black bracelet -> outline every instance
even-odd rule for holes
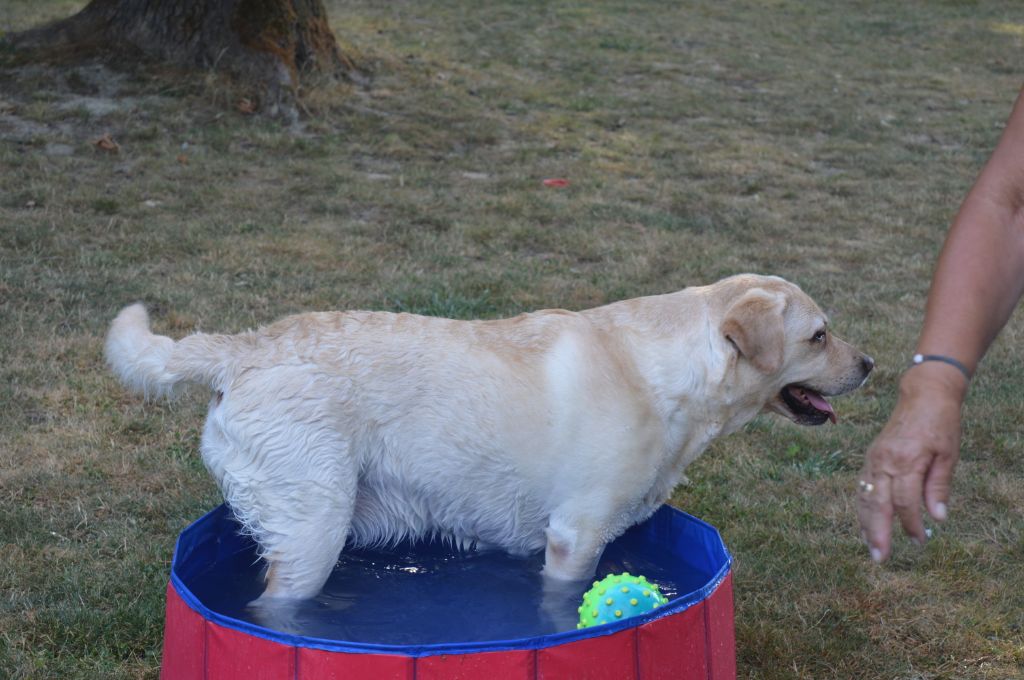
[[[971,379],[971,373],[964,364],[957,360],[947,356],[927,354],[915,354],[912,358],[912,365],[919,365],[927,361],[939,361],[950,365],[960,370],[969,382]]]

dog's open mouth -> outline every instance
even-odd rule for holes
[[[792,415],[794,422],[804,425],[820,425],[829,419],[833,424],[837,420],[836,415],[830,403],[818,392],[807,387],[795,384],[791,384],[783,388],[780,393],[780,397]]]

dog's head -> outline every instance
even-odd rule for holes
[[[829,330],[827,317],[811,298],[795,285],[777,277],[744,276],[734,277],[719,330],[735,352],[737,379],[765,397],[764,409],[780,414],[801,425],[819,425],[828,420],[835,422],[837,416],[826,397],[846,393],[862,385],[874,366],[873,360],[836,336]]]

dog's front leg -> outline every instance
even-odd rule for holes
[[[545,562],[543,572],[544,578],[559,581],[577,581],[589,579],[594,573],[606,542],[594,523],[584,520],[572,520],[555,515],[550,519],[546,534]]]
[[[576,608],[594,573],[605,544],[598,532],[587,522],[575,522],[552,518],[546,532],[547,540],[543,573],[543,591],[541,610],[556,632],[575,630],[577,621]]]

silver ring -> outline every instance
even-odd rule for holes
[[[863,480],[858,480],[858,487],[860,491],[865,494],[870,494],[874,489],[874,484]]]

